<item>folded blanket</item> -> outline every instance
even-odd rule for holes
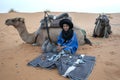
[[[52,53],[44,53],[42,54],[38,57],[28,63],[29,66],[38,67],[46,68],[51,69],[56,67],[55,62],[56,61],[50,60],[48,59],[50,59],[54,56],[52,55],[56,55]]]
[[[38,67],[40,67],[50,69],[57,68],[59,72],[59,74],[65,77],[71,78],[69,79],[72,80],[87,80],[88,77],[92,71],[93,68],[95,63],[95,57],[91,56],[79,55],[78,54],[74,55],[61,55],[61,57],[57,58],[57,59],[56,61],[56,57],[58,57],[58,54],[56,53],[44,53],[42,54],[38,57],[28,63],[29,66]]]
[[[67,77],[71,79],[72,80],[87,80],[87,79],[91,72],[94,66],[95,62],[95,57],[89,56],[83,56],[85,57],[81,59],[80,57],[80,60],[82,60],[82,62],[80,61],[78,64],[77,62],[79,58],[80,55],[74,55],[70,57],[69,56],[65,56],[59,59],[59,60],[56,64],[59,72],[60,74],[61,75],[65,77]]]

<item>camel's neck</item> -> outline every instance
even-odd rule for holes
[[[17,28],[16,28],[19,33],[19,34],[23,41],[25,41],[27,43],[34,43],[35,35],[34,33],[30,33],[32,34],[28,33],[28,32],[26,28],[25,24],[21,24],[23,25],[18,25]]]

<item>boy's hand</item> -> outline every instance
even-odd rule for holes
[[[58,53],[60,51],[65,47],[58,45],[57,48]]]

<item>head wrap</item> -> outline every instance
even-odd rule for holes
[[[63,24],[65,24],[69,25],[69,28],[72,29],[73,27],[73,22],[72,24],[71,20],[67,19],[62,19],[59,23],[60,27],[63,28]]]

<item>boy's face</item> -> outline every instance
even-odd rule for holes
[[[64,31],[68,31],[69,29],[69,25],[67,24],[63,24],[63,27]]]

